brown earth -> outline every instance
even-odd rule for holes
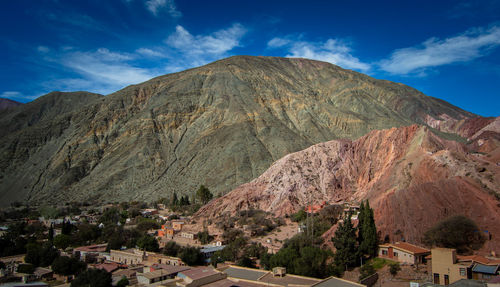
[[[202,217],[214,217],[226,212],[231,213],[251,207],[261,209],[279,216],[295,212],[300,208],[311,203],[319,203],[324,200],[330,203],[353,202],[369,199],[374,210],[377,227],[381,238],[388,236],[390,240],[405,240],[419,244],[423,233],[434,224],[448,216],[462,214],[471,218],[484,230],[488,230],[494,238],[484,246],[484,251],[500,250],[500,226],[497,222],[500,218],[500,163],[498,159],[500,145],[492,146],[490,152],[477,153],[475,142],[467,144],[445,139],[435,134],[427,127],[413,125],[411,126],[371,132],[357,140],[335,140],[315,145],[302,151],[288,155],[277,161],[264,173],[258,178],[207,204],[196,215]],[[489,139],[497,134],[489,130],[483,136]]]

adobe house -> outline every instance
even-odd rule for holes
[[[426,263],[425,257],[431,253],[430,249],[426,249],[409,243],[403,242],[395,242],[397,243],[379,245],[378,257],[385,258],[397,261],[401,263],[411,264],[413,265]]]
[[[480,281],[488,281],[498,275],[498,271],[500,267],[500,259],[492,259],[477,255],[465,256],[456,255],[456,249],[442,248],[432,248],[431,253],[432,277],[435,284],[447,285],[463,279],[472,279]]]
[[[172,228],[176,231],[181,231],[183,226],[185,223],[182,221],[172,221]]]

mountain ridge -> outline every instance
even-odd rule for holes
[[[193,69],[157,77],[143,83],[130,86],[104,97],[98,95],[71,110],[59,113],[53,120],[34,121],[30,127],[10,129],[0,141],[0,198],[5,202],[28,199],[34,202],[58,202],[72,200],[112,201],[137,199],[146,200],[169,196],[174,192],[190,194],[203,183],[216,193],[224,193],[260,175],[275,161],[285,155],[328,140],[343,138],[355,139],[372,130],[408,125],[415,123],[431,125],[446,132],[456,133],[464,123],[476,116],[440,100],[429,97],[410,87],[377,79],[327,63],[307,59],[235,56]],[[10,122],[4,117],[0,117],[0,125],[24,127],[27,121]]]

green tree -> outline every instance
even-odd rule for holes
[[[357,260],[357,252],[358,252],[356,244],[357,242],[356,235],[356,231],[351,221],[351,213],[348,213],[344,219],[339,225],[332,240],[336,251],[334,258],[335,265],[336,265],[344,270],[349,267],[355,267]]]
[[[401,270],[400,264],[396,262],[395,263],[391,263],[389,267],[390,274],[393,276],[395,276],[398,272],[399,271]]]
[[[51,225],[48,232],[48,239],[51,243],[53,241],[54,237],[54,229],[52,223]]]
[[[375,269],[372,264],[364,264],[360,269],[360,274],[359,278],[360,280],[372,275],[376,272]]]
[[[53,241],[54,246],[56,247],[64,250],[65,249],[71,244],[72,240],[70,236],[65,234],[60,234],[56,236],[55,237]]]
[[[213,239],[213,235],[212,237],[208,232],[209,231],[204,230],[197,233],[197,237],[201,243],[202,244],[206,244],[210,243]]]
[[[147,234],[137,240],[137,246],[142,250],[157,252],[159,249],[158,240],[157,242],[156,238]]]
[[[365,205],[361,205],[362,208],[358,218],[359,218],[359,230],[358,234],[359,248],[360,255],[367,255],[372,258],[377,256],[378,246],[377,230],[375,224],[373,210],[370,206],[368,200],[367,200]]]
[[[201,185],[197,191],[196,193],[196,197],[204,204],[208,203],[213,197],[213,195],[208,188],[203,185]]]
[[[187,246],[189,247],[182,248],[178,254],[182,261],[188,265],[191,266],[203,265],[205,263],[203,254],[201,253],[199,248],[193,247]]]
[[[118,287],[125,287],[129,285],[129,281],[124,275],[116,284],[115,286]]]
[[[480,249],[484,243],[485,239],[475,222],[465,216],[460,215],[447,218],[439,222],[428,230],[424,235],[423,241],[428,245],[456,249],[458,253],[463,254],[472,253],[473,250]]]
[[[27,263],[29,264],[19,264],[17,271],[18,273],[33,274],[34,270],[35,270],[35,266],[33,264]]]
[[[253,260],[249,257],[245,255],[243,257],[238,260],[237,265],[239,266],[251,268],[256,268],[254,260]]]
[[[171,205],[174,206],[175,206],[179,205],[179,201],[176,193],[175,191],[173,194]]]
[[[87,265],[83,262],[75,258],[71,257],[64,256],[60,256],[54,260],[51,266],[53,271],[57,274],[68,276],[69,275],[73,275],[78,274],[85,270]]]
[[[98,269],[89,269],[84,272],[80,273],[71,283],[70,287],[112,287],[112,279],[111,274],[104,270]]]
[[[164,254],[168,256],[177,256],[181,248],[175,241],[171,241],[167,242],[164,248]]]

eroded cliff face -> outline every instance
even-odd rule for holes
[[[373,130],[433,121],[445,121],[450,124],[463,122],[475,116],[447,103],[427,96],[405,85],[379,80],[323,62],[301,59],[238,56],[218,61],[202,67],[160,77],[138,85],[131,86],[105,97],[96,95],[87,97],[73,106],[57,104],[66,97],[60,94],[50,94],[32,103],[23,112],[0,118],[0,126],[7,127],[0,140],[0,201],[5,204],[15,200],[25,200],[54,203],[72,200],[120,201],[138,199],[150,201],[160,197],[168,197],[175,191],[181,194],[192,194],[200,184],[206,185],[215,193],[225,193],[263,173],[277,159],[321,142],[342,138],[355,139]],[[357,179],[345,177],[353,182]]]
[[[411,242],[419,242],[424,232],[435,223],[451,215],[463,214],[471,218],[484,230],[488,230],[495,236],[500,236],[500,226],[498,222],[500,215],[500,194],[498,188],[500,186],[499,141],[494,142],[489,153],[478,153],[475,142],[464,144],[454,141],[446,140],[435,134],[427,127],[414,125],[410,126],[371,132],[357,140],[335,140],[318,144],[299,152],[288,155],[274,163],[266,172],[254,180],[237,188],[224,196],[214,200],[198,211],[197,217],[214,217],[227,212],[232,214],[241,209],[252,208],[261,209],[279,216],[292,213],[309,204],[315,204],[325,201],[330,203],[357,202],[368,199],[374,210],[376,223],[382,239],[387,236],[394,240],[407,240]],[[485,248],[500,251],[500,240],[488,241]],[[491,136],[491,128],[481,136],[493,141],[498,134]]]

